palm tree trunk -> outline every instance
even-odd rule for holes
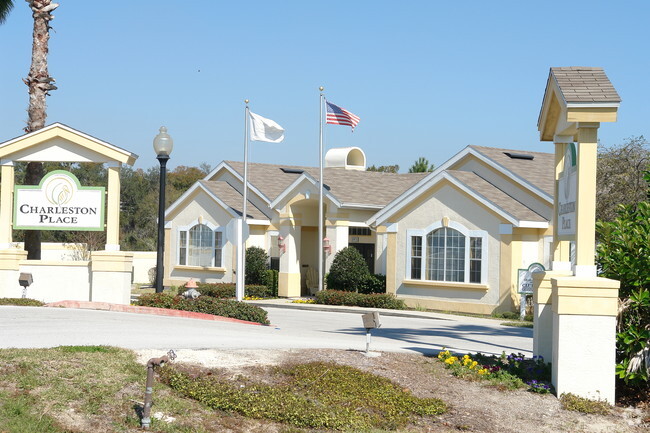
[[[33,37],[31,66],[28,77],[23,80],[29,89],[28,121],[24,131],[28,133],[39,130],[45,126],[46,116],[46,98],[51,90],[55,90],[56,86],[52,84],[55,80],[49,75],[47,62],[50,22],[54,17],[51,13],[59,6],[50,0],[27,0],[33,14]],[[41,256],[41,231],[25,230],[25,248],[28,252],[27,259],[39,260]],[[39,162],[28,162],[25,178],[25,184],[36,185],[40,182],[44,174],[43,164]]]

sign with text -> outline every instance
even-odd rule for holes
[[[533,294],[533,279],[532,274],[538,272],[545,272],[545,268],[542,264],[538,263],[533,263],[526,269],[518,269],[518,293],[523,294]]]
[[[21,185],[15,186],[14,201],[14,229],[49,230],[69,230],[100,231],[104,230],[105,187],[82,187],[74,174],[63,170],[57,170],[49,173],[42,179],[39,185]]]
[[[571,238],[575,236],[576,232],[576,199],[577,181],[576,158],[576,149],[574,144],[570,142],[567,146],[564,158],[564,168],[558,179],[557,198],[558,207],[557,224],[558,226],[557,231],[559,236]]]

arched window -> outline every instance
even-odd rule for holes
[[[222,232],[213,230],[208,226],[204,224],[196,224],[187,230],[181,229],[179,232],[179,248],[178,261],[179,265],[210,267],[221,267],[222,259]]]
[[[444,227],[427,233],[426,280],[441,281],[464,282],[465,258],[465,236],[458,231],[447,227]]]
[[[415,280],[441,281],[469,283],[484,283],[486,266],[485,261],[486,233],[482,231],[469,231],[460,224],[451,222],[449,227],[436,224],[424,230],[407,230],[408,247],[407,276]]]

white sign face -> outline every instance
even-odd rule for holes
[[[576,235],[576,201],[577,179],[575,155],[575,147],[573,143],[569,143],[564,158],[564,169],[559,178],[558,183],[557,196],[558,210],[557,223],[558,227],[557,230],[559,236],[566,236],[571,237]]]
[[[545,270],[544,266],[539,263],[533,263],[526,269],[519,269],[518,272],[519,273],[518,280],[518,293],[523,294],[533,294],[533,281],[532,274],[538,272],[544,272]]]
[[[60,169],[49,173],[44,177],[38,186],[20,185],[15,187],[14,200],[14,229],[51,230],[73,230],[100,231],[104,230],[104,217],[105,187],[82,187],[74,174]]]

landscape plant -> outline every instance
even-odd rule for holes
[[[174,296],[164,293],[155,293],[151,294],[144,294],[140,296],[136,304],[139,306],[143,306],[172,309],[186,311],[196,312],[254,322],[266,325],[269,324],[266,311],[259,307],[241,302],[228,299],[220,299],[208,296],[201,296],[195,299],[186,299],[181,296]]]
[[[647,394],[650,389],[650,226],[650,201],[645,201],[636,204],[619,206],[618,217],[609,222],[598,222],[596,228],[599,242],[597,246],[597,263],[601,276],[620,281],[618,322],[617,327],[617,362],[616,371],[617,377],[623,381],[625,386],[635,388]],[[645,172],[645,179],[650,185],[650,172]]]
[[[551,384],[551,371],[550,364],[544,362],[543,358],[539,357],[527,358],[521,353],[506,355],[504,351],[501,356],[486,355],[479,353],[472,355],[466,354],[461,357],[453,354],[448,350],[444,349],[437,356],[443,362],[446,368],[450,369],[455,376],[470,380],[479,380],[488,381],[490,385],[503,389],[510,389],[527,388],[530,392],[541,393],[550,393],[552,389]]]
[[[4,305],[27,306],[41,306],[45,304],[40,301],[34,299],[26,298],[0,298],[0,305]]]
[[[394,309],[403,310],[407,308],[403,300],[397,298],[392,294],[372,294],[366,295],[360,293],[336,290],[324,290],[316,293],[315,298],[316,303],[320,304],[331,305],[357,306],[364,307],[373,308]]]
[[[328,290],[337,290],[357,292],[364,282],[370,275],[366,261],[356,248],[352,247],[346,247],[339,251],[335,256],[326,279]]]
[[[250,247],[246,249],[245,258],[245,284],[250,285],[267,285],[268,256],[267,254],[262,248],[256,247]]]

